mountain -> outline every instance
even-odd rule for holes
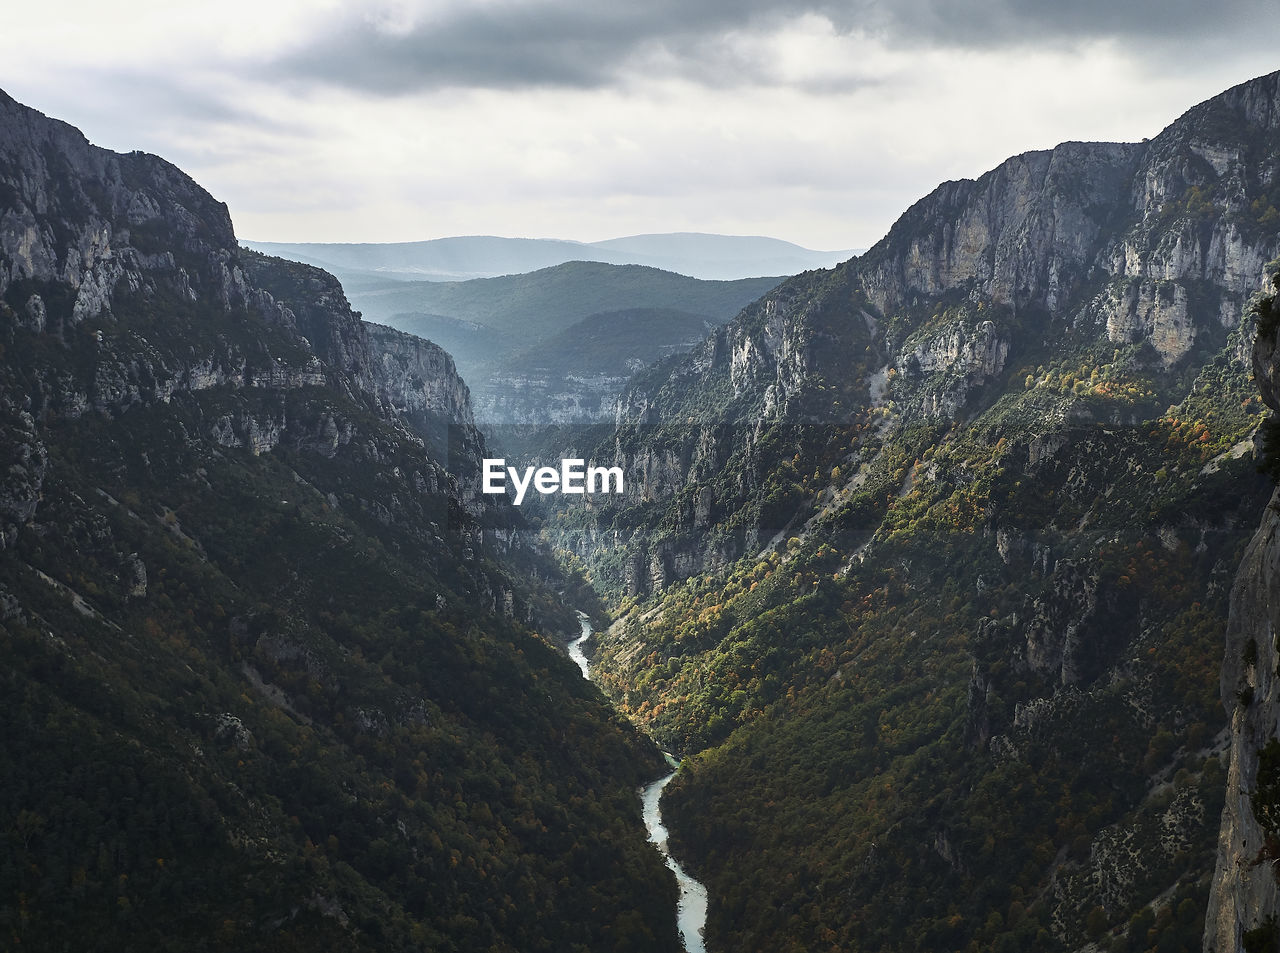
[[[638,235],[591,243],[591,247],[599,252],[610,252],[628,257],[624,263],[642,264],[699,278],[723,280],[768,275],[788,275],[806,271],[832,267],[858,254],[862,250],[815,251],[787,242],[765,237],[711,235],[700,233],[671,233]]]
[[[472,236],[399,243],[307,243],[243,242],[250,249],[321,266],[339,276],[349,289],[363,289],[366,284],[416,280],[457,281],[529,272],[573,261],[642,265],[706,280],[731,280],[762,276],[792,274],[817,268],[828,268],[852,256],[856,251],[816,251],[773,238],[689,233],[640,235],[589,243],[560,240]]]
[[[614,402],[628,375],[617,368],[646,366],[656,356],[687,348],[703,332],[692,333],[690,322],[720,324],[780,282],[779,278],[755,278],[732,281],[705,281],[637,265],[622,266],[576,261],[525,274],[460,282],[401,282],[353,296],[365,317],[440,343],[451,353],[475,393],[482,421],[489,425],[576,420],[585,422],[613,416]],[[536,382],[545,378],[546,355],[557,350],[563,355],[553,363],[586,383],[548,389]],[[600,316],[627,313],[627,331],[614,335],[574,331],[580,322],[620,321]],[[674,310],[686,316],[672,321]]]
[[[838,268],[789,278],[682,357],[640,373],[621,397],[617,426],[582,455],[625,468],[628,493],[569,505],[546,499],[526,508],[558,547],[575,555],[612,602],[616,619],[597,644],[596,671],[621,709],[686,758],[666,794],[667,822],[682,862],[709,886],[708,948],[746,950],[1141,950],[1258,949],[1277,901],[1267,873],[1252,871],[1270,848],[1242,805],[1270,810],[1269,708],[1240,711],[1272,691],[1270,642],[1248,649],[1270,583],[1241,584],[1224,685],[1237,735],[1228,735],[1217,687],[1233,575],[1272,489],[1250,458],[1264,409],[1249,375],[1256,300],[1280,256],[1280,74],[1270,74],[1199,104],[1147,143],[1071,143],[1014,157],[978,179],[945,183],[911,207],[876,246]],[[1246,849],[1218,839],[1224,799],[1240,819]],[[1257,542],[1246,565],[1269,567],[1269,543]],[[1229,744],[1259,756],[1223,763]]]
[[[455,319],[478,323],[518,340],[515,346],[533,344],[593,314],[630,308],[666,308],[701,314],[722,323],[783,280],[779,278],[755,278],[732,281],[703,281],[639,265],[622,266],[576,261],[524,274],[457,282],[404,282],[353,297],[365,317],[409,330],[419,315],[447,315]]]
[[[7,949],[308,950],[676,950],[675,883],[644,836],[636,787],[666,769],[655,746],[615,715],[559,648],[577,620],[555,593],[573,584],[534,546],[520,518],[479,494],[478,465],[486,450],[452,360],[432,344],[360,322],[331,274],[240,248],[226,208],[170,163],[145,153],[116,154],[90,145],[79,132],[0,95],[0,792],[0,945]]]

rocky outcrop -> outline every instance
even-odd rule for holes
[[[1065,143],[1052,150],[1016,156],[975,181],[949,182],[911,208],[857,264],[869,302],[885,315],[957,292],[1021,312],[1039,312],[1075,328],[1098,328],[1114,343],[1150,343],[1166,367],[1176,364],[1212,326],[1231,327],[1258,288],[1264,264],[1277,256],[1275,177],[1280,166],[1275,140],[1280,112],[1280,74],[1271,74],[1234,88],[1194,108],[1152,140],[1141,144]]]
[[[238,248],[227,209],[174,165],[141,152],[121,155],[93,146],[76,129],[22,106],[0,92],[0,345],[21,356],[49,347],[55,360],[11,361],[4,373],[0,426],[9,452],[0,492],[0,544],[12,543],[18,528],[36,518],[48,461],[41,427],[94,414],[116,418],[136,408],[207,398],[198,436],[217,446],[266,453],[281,445],[331,458],[348,448],[376,463],[389,451],[358,417],[366,411],[420,446],[425,443],[446,469],[405,470],[404,514],[385,513],[388,522],[417,510],[420,494],[450,500],[509,537],[492,497],[480,498],[477,473],[484,442],[473,423],[468,392],[448,355],[433,344],[389,329],[369,329],[352,310],[337,279],[319,269]],[[317,387],[328,390],[315,402],[293,396]],[[337,393],[352,403],[342,409],[331,402]]]
[[[441,418],[454,425],[473,427],[474,423],[468,387],[459,375],[451,356],[437,345],[418,337],[382,325],[366,322],[364,326],[368,337],[371,365],[378,394],[398,412],[424,429],[432,419]]]
[[[338,279],[321,269],[240,249],[238,253],[246,275],[254,288],[253,300],[259,311],[271,321],[302,336],[307,346],[328,367],[340,373],[341,381],[331,375],[334,384],[371,393],[379,392],[378,371],[371,356],[367,330],[358,313],[353,312]]]
[[[617,412],[618,395],[626,386],[628,378],[609,374],[570,375],[558,378],[535,372],[508,376],[503,379],[488,379],[477,391],[475,402],[476,413],[483,422],[502,426],[513,425],[538,427],[613,422]]]
[[[1226,798],[1219,835],[1216,866],[1207,913],[1204,947],[1207,953],[1233,953],[1241,948],[1242,935],[1280,914],[1280,888],[1269,846],[1279,832],[1261,824],[1254,810],[1254,796],[1258,789],[1260,752],[1275,735],[1280,713],[1280,656],[1277,652],[1275,634],[1280,621],[1280,519],[1275,508],[1280,502],[1280,493],[1273,500],[1240,565],[1232,595],[1221,683],[1223,702],[1230,716],[1231,741]]]
[[[1112,229],[1112,211],[1128,192],[1144,149],[1139,144],[1065,143],[1050,151],[1034,152],[1015,157],[978,179],[945,183],[902,216],[883,240],[863,257],[860,271],[870,302],[884,315],[909,306],[921,299],[960,289],[1001,304],[1054,311],[1087,281],[1089,267]]]
[[[245,304],[251,295],[237,261],[235,239],[228,210],[177,168],[159,158],[139,152],[122,155],[92,146],[76,129],[21,105],[0,91],[0,275],[0,293],[31,327],[58,333],[86,319],[111,313],[116,292],[122,288],[148,297],[162,284],[188,301],[214,301],[226,307]]]
[[[1086,564],[1082,565],[1068,560],[1060,560],[1055,565],[1043,594],[1029,601],[1025,638],[1025,659],[1029,668],[1063,686],[1089,682],[1109,662],[1124,634],[1132,631],[1121,600],[1104,588],[1098,575]]]
[[[972,322],[955,320],[911,338],[893,362],[906,385],[912,390],[912,400],[926,417],[954,418],[959,414],[973,392],[1001,374],[1008,358],[1010,343],[1007,335],[1002,334],[991,321]]]
[[[0,457],[0,551],[13,545],[19,527],[30,521],[38,505],[48,464],[48,451],[37,435],[34,421],[30,414],[14,407],[10,401],[0,402]]]
[[[1219,835],[1216,866],[1206,918],[1205,953],[1225,953],[1241,949],[1245,932],[1260,929],[1280,915],[1280,878],[1277,874],[1277,845],[1280,841],[1280,810],[1270,803],[1280,777],[1280,760],[1264,758],[1263,751],[1275,741],[1280,720],[1280,649],[1276,634],[1280,629],[1280,492],[1275,492],[1240,564],[1233,587],[1220,684],[1221,699],[1230,719],[1230,752],[1226,796]],[[1273,321],[1261,321],[1253,352],[1255,376],[1264,399],[1274,413],[1280,413],[1280,397],[1273,386],[1277,370],[1277,326]]]

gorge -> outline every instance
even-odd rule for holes
[[[499,435],[477,428],[471,390],[446,350],[402,330],[362,321],[333,275],[238,246],[228,209],[164,159],[98,149],[74,129],[0,95],[0,862],[0,945],[26,949],[609,951],[1069,951],[1258,953],[1277,948],[1280,757],[1276,632],[1276,276],[1280,269],[1280,72],[1209,98],[1146,142],[1066,144],[1013,157],[977,179],[946,182],[911,206],[872,249],[839,265],[767,282],[744,307],[704,328],[697,309],[649,301],[621,313],[705,332],[687,353],[654,353],[621,381],[612,420],[539,418],[520,451],[618,468],[623,493],[510,499],[483,488]]]
[[[673,770],[640,789],[642,814],[649,839],[662,853],[679,886],[680,897],[676,913],[678,926],[686,953],[705,953],[702,935],[706,920],[707,896],[705,887],[689,875],[670,852],[667,831],[662,819],[661,804],[662,793],[673,778],[678,765],[668,754],[667,759]],[[568,644],[569,656],[580,669],[584,678],[590,680],[589,663],[583,647],[594,631],[586,614],[578,611],[582,634]]]

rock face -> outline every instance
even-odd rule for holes
[[[711,481],[719,514],[740,513],[734,538],[717,542],[714,551],[737,556],[771,540],[788,522],[777,493],[773,510],[759,497],[768,468],[755,445],[769,428],[848,427],[869,413],[884,415],[881,426],[925,420],[944,426],[971,418],[1009,386],[1008,376],[1019,367],[1029,389],[1050,381],[1060,392],[1089,393],[1098,380],[1079,382],[1078,369],[1113,357],[1149,376],[1158,390],[1225,345],[1264,280],[1265,264],[1280,256],[1280,84],[1279,72],[1245,83],[1193,108],[1150,141],[1130,144],[1074,143],[1014,157],[975,181],[947,182],[911,207],[869,252],[830,271],[807,273],[788,280],[711,335],[682,362],[636,378],[618,401],[613,461],[627,469],[643,502],[669,501],[662,547],[670,559],[697,567],[703,539],[689,534],[697,522],[682,516]],[[1134,414],[1109,406],[1064,402],[1049,415],[1060,424],[1107,414],[1111,423],[1132,424]],[[651,561],[643,533],[631,543]]]
[[[500,426],[559,426],[573,424],[608,423],[615,419],[618,395],[625,387],[628,377],[605,374],[568,375],[558,379],[539,373],[523,373],[509,376],[502,380],[489,380],[475,403],[482,421]]]
[[[1280,703],[1276,674],[1278,658],[1274,638],[1280,618],[1280,543],[1276,540],[1279,523],[1272,502],[1241,564],[1233,593],[1222,676],[1223,702],[1231,717],[1231,742],[1226,801],[1219,838],[1218,857],[1206,922],[1204,949],[1209,953],[1240,950],[1242,935],[1280,914],[1280,893],[1270,855],[1265,853],[1267,838],[1275,833],[1262,825],[1256,815],[1251,797],[1258,790],[1260,753],[1275,732]]]
[[[1280,914],[1280,885],[1276,873],[1275,845],[1280,834],[1280,816],[1272,802],[1280,763],[1262,754],[1270,742],[1274,745],[1280,720],[1280,648],[1275,637],[1280,625],[1280,490],[1276,491],[1239,566],[1233,588],[1220,685],[1222,702],[1229,716],[1231,745],[1226,797],[1219,837],[1216,867],[1207,914],[1204,948],[1207,953],[1241,950],[1244,933],[1263,929]],[[1277,330],[1274,323],[1260,327],[1253,353],[1255,376],[1265,401],[1274,413],[1280,413],[1280,403],[1273,384],[1277,370]]]
[[[264,367],[224,346],[181,367],[128,368],[122,378],[108,375],[100,381],[100,396],[81,401],[103,411],[130,399],[168,399],[176,391],[226,384],[294,387],[315,384],[342,374],[360,389],[407,408],[438,414],[459,425],[472,425],[469,397],[447,354],[428,342],[385,328],[373,332],[352,311],[337,279],[317,268],[249,252],[237,246],[228,210],[181,171],[161,158],[137,152],[122,156],[93,146],[73,127],[28,109],[0,92],[0,265],[0,291],[13,321],[31,330],[60,337],[88,318],[111,317],[119,297],[150,299],[165,291],[187,301],[211,303],[223,309],[249,308],[302,339],[307,355],[278,355]],[[147,393],[131,390],[129,376],[154,379]],[[377,340],[379,351],[371,354],[371,337]]]
[[[475,474],[484,444],[474,425],[467,389],[444,351],[411,335],[368,326],[352,311],[337,279],[319,269],[238,248],[227,209],[176,167],[157,157],[139,153],[120,155],[93,146],[74,128],[30,110],[0,92],[0,311],[8,345],[17,333],[33,333],[48,345],[83,354],[91,372],[70,374],[31,369],[20,387],[5,387],[0,408],[10,463],[0,494],[0,542],[35,516],[45,475],[46,452],[40,437],[41,424],[95,413],[116,417],[130,409],[212,391],[257,395],[209,416],[206,434],[219,446],[266,452],[284,443],[330,456],[361,437],[359,426],[341,414],[291,410],[288,392],[328,386],[367,406],[375,415],[430,441],[448,427],[455,474],[419,473],[415,483],[430,492],[450,492],[477,515],[494,508],[468,485],[459,489],[456,473]],[[177,328],[193,316],[208,313],[226,316],[231,325],[188,336]],[[133,316],[172,314],[172,330],[138,332]]]
[[[975,181],[948,182],[907,210],[881,242],[828,277],[801,276],[784,284],[726,330],[717,349],[701,352],[701,361],[725,363],[736,395],[758,380],[790,393],[815,344],[794,338],[790,332],[804,316],[836,299],[864,296],[866,305],[881,316],[915,309],[940,298],[969,300],[1033,315],[1047,339],[1073,331],[1100,332],[1111,343],[1150,343],[1166,367],[1179,361],[1214,324],[1232,328],[1260,285],[1265,263],[1280,255],[1276,183],[1280,168],[1275,135],[1280,126],[1280,73],[1241,85],[1195,107],[1151,141],[1140,144],[1066,143],[1052,150],[1016,156]],[[991,324],[976,321],[969,327],[889,328],[885,336],[898,366],[914,362],[924,369],[961,364],[988,375],[1003,361]],[[979,353],[962,354],[965,335],[984,340]],[[910,348],[903,348],[905,332],[913,336]]]
[[[909,307],[916,296],[937,295],[957,289],[974,290],[993,301],[1023,307],[1054,309],[1087,279],[1088,269],[1113,229],[1112,210],[1126,198],[1144,150],[1142,146],[1126,144],[1066,143],[1050,151],[1028,153],[1011,159],[976,181],[947,182],[907,211],[881,243],[865,256],[864,281],[869,299],[881,313]]]
[[[1065,143],[1052,150],[1016,156],[977,180],[947,183],[910,209],[883,240],[863,257],[859,269],[868,299],[882,313],[908,308],[915,300],[959,291],[1019,311],[1036,310],[1065,319],[1072,327],[1101,329],[1112,343],[1149,342],[1167,368],[1186,355],[1206,329],[1206,318],[1232,327],[1258,285],[1264,264],[1277,256],[1274,134],[1280,126],[1280,76],[1272,74],[1234,88],[1190,110],[1152,141],[1141,144]]]
[[[932,418],[955,419],[967,402],[972,392],[999,376],[1005,368],[1010,346],[1008,336],[1001,333],[991,321],[967,322],[958,319],[914,344],[909,340],[892,364],[907,381],[915,384],[919,410]]]
[[[0,91],[0,255],[0,292],[26,326],[53,334],[64,334],[81,321],[111,312],[113,296],[121,288],[146,297],[163,285],[189,301],[206,300],[228,307],[265,303],[246,283],[238,258],[229,211],[178,169],[160,158],[138,152],[120,155],[92,146],[75,128],[25,108]]]
[[[474,426],[469,389],[458,373],[450,355],[437,345],[416,336],[374,323],[365,323],[375,378],[380,396],[400,413],[425,428],[431,418],[441,418],[452,424],[465,427]]]
[[[1025,628],[1025,659],[1029,669],[1067,686],[1091,680],[1103,666],[1095,656],[1106,658],[1108,637],[1115,638],[1128,630],[1130,623],[1115,597],[1099,590],[1099,578],[1086,566],[1060,559],[1049,578],[1045,593],[1031,601]]]

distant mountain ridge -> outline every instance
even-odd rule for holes
[[[656,356],[690,347],[689,321],[718,327],[780,282],[781,278],[752,278],[729,281],[701,280],[646,266],[574,261],[529,273],[458,282],[386,282],[380,287],[352,293],[352,302],[366,318],[436,342],[452,355],[459,371],[472,389],[481,422],[524,423],[612,418],[612,408],[627,378],[618,367],[649,365]],[[537,365],[522,366],[515,355],[544,349],[553,339],[562,350],[556,366],[593,380],[564,388],[513,388],[514,379],[546,377]],[[565,333],[578,322],[604,314],[629,314],[626,334],[577,336]],[[670,321],[671,311],[684,314],[683,321]]]
[[[700,279],[719,280],[794,274],[811,269],[832,267],[856,254],[856,250],[815,251],[783,240],[759,236],[734,236],[699,233],[666,233],[629,236],[596,242],[487,236],[461,236],[414,242],[378,243],[293,243],[242,241],[243,245],[261,252],[321,266],[337,275],[345,285],[387,279],[404,280],[455,281],[523,273],[574,261],[645,265]]]

